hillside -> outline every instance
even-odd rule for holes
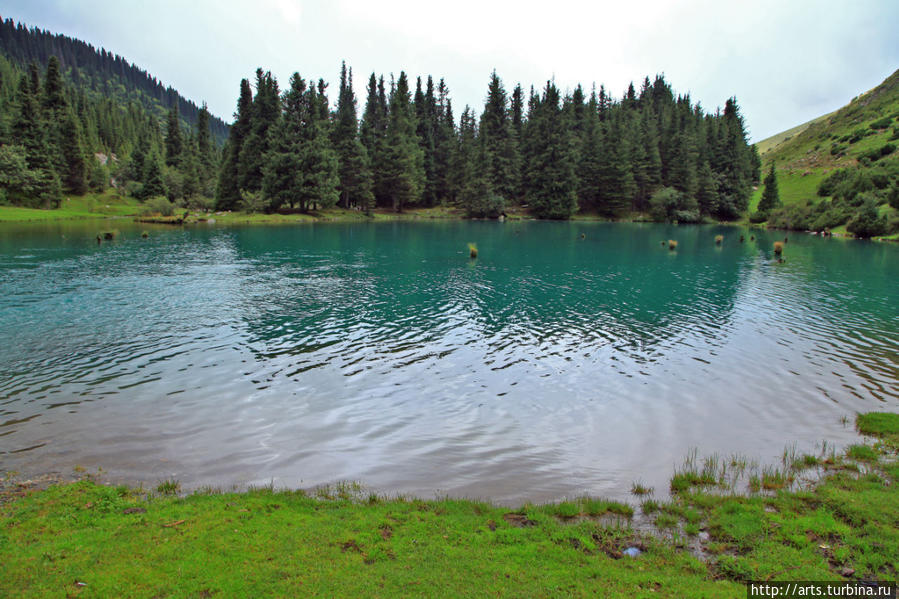
[[[827,119],[836,113],[832,112],[813,119],[802,124],[767,138],[756,143],[756,148],[760,155],[764,157],[769,152],[776,149],[784,143],[789,141],[815,123]]]
[[[0,53],[23,71],[32,62],[45,69],[51,56],[56,56],[59,61],[64,78],[76,88],[126,105],[130,102],[136,102],[159,119],[163,119],[170,108],[177,106],[179,114],[188,128],[196,125],[200,108],[196,103],[182,96],[170,86],[166,86],[149,73],[116,54],[103,48],[97,48],[81,40],[37,28],[32,28],[8,18],[0,21]],[[209,124],[210,132],[217,145],[221,146],[228,137],[228,125],[218,117],[210,115]]]
[[[760,142],[764,173],[775,163],[781,202],[784,208],[771,214],[768,225],[794,229],[843,229],[856,217],[863,206],[873,207],[887,229],[874,234],[896,233],[899,228],[899,216],[890,201],[899,180],[899,105],[899,71],[896,71],[877,87],[854,98],[849,104],[834,112]],[[751,213],[756,210],[763,191],[761,185],[756,191],[750,205]],[[821,215],[828,211],[829,216],[821,219],[809,218],[812,212]],[[756,223],[764,219],[754,216]]]

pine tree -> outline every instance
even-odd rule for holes
[[[777,179],[774,162],[772,162],[768,173],[764,181],[765,188],[757,208],[758,213],[767,215],[770,211],[780,207],[781,203],[778,188]]]
[[[248,79],[242,79],[240,86],[240,93],[232,127],[225,148],[216,191],[216,206],[218,210],[232,210],[238,207],[241,200],[240,189],[240,155],[245,139],[249,132],[250,120],[250,115],[252,108],[252,94]]]
[[[147,157],[144,178],[143,176],[144,183],[139,194],[141,199],[147,199],[158,196],[167,196],[168,192],[163,179],[163,170],[158,155],[152,153]]]
[[[41,118],[38,100],[40,89],[39,76],[36,66],[32,64],[30,70],[30,76],[23,75],[20,80],[16,98],[17,111],[12,124],[12,140],[23,149],[35,197],[46,207],[57,207],[62,198],[60,180],[56,171],[46,129]]]
[[[304,145],[306,134],[304,129],[312,118],[306,97],[307,89],[306,81],[297,73],[293,73],[289,83],[289,88],[283,99],[283,114],[272,129],[270,146],[264,161],[262,190],[268,209],[275,210],[286,204],[292,209],[298,201],[303,202],[303,183],[302,174]],[[301,203],[301,210],[305,211],[308,207]]]
[[[575,158],[572,148],[571,132],[565,125],[565,119],[560,106],[560,94],[554,83],[548,81],[541,100],[538,105],[533,119],[529,118],[529,125],[532,129],[533,152],[532,161],[528,166],[528,182],[527,199],[536,215],[541,218],[569,218],[577,209],[577,180],[575,170]]]
[[[389,195],[394,210],[399,212],[409,205],[420,201],[424,186],[424,154],[420,147],[416,132],[416,121],[411,104],[407,78],[402,70],[391,95],[389,121],[387,132],[387,148],[385,154],[385,173],[390,185]]]
[[[59,138],[61,158],[61,182],[66,189],[76,194],[84,194],[88,188],[88,166],[85,156],[85,151],[80,128],[74,114],[69,108],[63,112],[61,120],[56,125],[60,133]]]
[[[165,154],[165,165],[173,167],[177,166],[180,162],[183,149],[184,143],[180,126],[180,121],[177,103],[168,111],[166,125]]]
[[[450,167],[453,153],[456,146],[456,133],[448,87],[442,78],[437,86],[437,93],[435,113],[436,122],[434,140],[434,193],[439,201],[448,201],[452,199],[450,180]]]
[[[263,172],[264,158],[269,146],[269,130],[277,121],[281,113],[279,92],[277,82],[270,72],[263,72],[261,68],[256,71],[256,91],[251,108],[249,112],[248,133],[241,146],[238,165],[239,183],[239,189],[253,192],[261,190]]]
[[[378,80],[373,72],[370,77],[367,89],[368,94],[364,113],[360,129],[360,139],[368,154],[371,171],[372,183],[372,189],[378,205],[387,205],[390,201],[389,193],[390,185],[387,172],[386,157],[388,108],[385,94],[383,77]]]
[[[484,148],[483,157],[485,161],[491,189],[504,198],[513,198],[517,191],[517,176],[519,157],[517,141],[513,133],[506,95],[502,82],[494,69],[490,79],[487,98],[479,130],[479,139]]]
[[[344,209],[355,205],[367,212],[373,200],[371,172],[367,153],[359,138],[356,108],[356,100],[352,85],[352,70],[348,70],[343,62],[341,70],[341,79],[334,125],[332,129],[332,142],[339,161],[339,193]]]

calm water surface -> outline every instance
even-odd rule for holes
[[[299,488],[351,478],[385,492],[462,495],[512,503],[584,494],[626,497],[634,479],[663,489],[674,465],[694,446],[703,452],[742,453],[773,462],[789,442],[808,450],[824,439],[843,445],[858,438],[840,419],[867,410],[899,411],[899,246],[790,235],[783,264],[775,263],[770,248],[783,234],[728,228],[624,224],[452,222],[151,230],[149,240],[125,223],[117,241],[96,245],[97,224],[1,227],[0,238],[0,469],[31,473],[101,467],[116,479],[153,484],[172,475],[186,486],[274,483]],[[466,242],[477,242],[481,257],[469,261]],[[676,253],[659,243],[670,238],[680,241]]]

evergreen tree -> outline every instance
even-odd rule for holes
[[[767,215],[770,211],[780,207],[781,203],[779,195],[775,166],[774,162],[772,162],[768,173],[764,181],[765,188],[763,192],[757,208],[758,213]]]
[[[32,63],[29,76],[23,75],[20,80],[16,100],[17,110],[12,126],[12,138],[15,143],[23,148],[30,181],[30,187],[39,201],[46,207],[57,207],[61,199],[61,182],[56,172],[46,128],[41,118],[38,100],[40,90],[39,75],[36,68]]]
[[[352,85],[352,69],[348,71],[344,62],[341,69],[341,80],[334,126],[332,130],[332,142],[337,154],[339,165],[339,193],[344,208],[358,206],[363,210],[368,211],[373,200],[371,171],[367,151],[359,138],[356,108],[356,100]]]
[[[165,153],[165,165],[172,167],[177,166],[180,162],[184,144],[180,127],[180,121],[177,102],[168,112],[166,126]]]
[[[140,199],[146,199],[158,196],[167,196],[168,192],[163,179],[163,170],[158,155],[152,153],[147,157],[145,171],[143,178],[144,183],[140,191]]]
[[[327,99],[322,92],[326,89],[320,83],[318,90],[311,88],[306,93],[307,112],[312,115],[306,124],[302,150],[301,176],[302,180],[300,199],[306,206],[315,209],[329,208],[337,204],[339,196],[339,183],[338,158],[331,145],[328,134]]]
[[[513,198],[517,191],[517,176],[519,157],[517,141],[513,133],[506,94],[500,79],[494,69],[490,79],[486,103],[479,130],[480,141],[484,148],[483,157],[486,161],[487,175],[489,177],[491,189],[504,198]]]
[[[600,176],[598,206],[599,211],[608,216],[618,216],[630,209],[635,190],[635,183],[630,163],[628,159],[629,151],[628,142],[622,127],[622,121],[627,117],[623,112],[619,112],[609,117],[608,128],[605,138],[600,159]]]
[[[306,81],[295,72],[290,79],[290,86],[283,99],[283,114],[272,130],[270,147],[265,157],[262,190],[267,206],[271,210],[276,210],[287,203],[293,209],[297,201],[303,202],[303,156],[307,134],[305,129],[313,119],[308,103]],[[305,211],[308,207],[303,203],[300,208]]]
[[[385,152],[385,173],[390,185],[389,195],[394,210],[400,212],[407,206],[418,202],[421,198],[424,186],[424,154],[420,147],[416,133],[416,121],[411,104],[407,78],[402,70],[391,95],[389,120],[387,132],[387,148]]]
[[[57,122],[56,126],[60,133],[59,138],[61,158],[61,182],[64,187],[75,194],[84,194],[88,188],[88,164],[85,158],[85,151],[80,128],[74,114],[69,108],[63,112],[61,120]]]
[[[234,123],[231,128],[229,137],[226,144],[216,192],[216,205],[218,210],[232,210],[238,207],[241,200],[240,189],[240,157],[245,139],[249,132],[250,120],[250,115],[252,108],[252,94],[248,79],[242,79],[240,86],[240,91]]]
[[[554,83],[548,81],[542,98],[536,108],[536,112],[529,125],[532,129],[533,152],[532,161],[528,166],[528,186],[527,195],[528,201],[537,216],[541,218],[569,218],[577,209],[577,180],[575,172],[575,158],[572,147],[571,131],[565,126],[565,119],[561,109],[559,92]]]
[[[281,112],[278,84],[270,72],[263,72],[261,68],[256,71],[256,92],[249,114],[248,132],[241,146],[238,165],[239,183],[239,189],[253,192],[261,190],[263,172],[264,158],[269,146],[269,130],[277,122]]]
[[[450,172],[451,158],[456,146],[456,133],[448,87],[442,78],[438,84],[435,111],[436,124],[434,130],[434,193],[439,201],[447,201],[452,199],[450,180]]]
[[[387,205],[390,201],[390,184],[386,161],[388,111],[383,78],[377,79],[373,72],[370,77],[367,89],[367,101],[360,129],[360,139],[365,148],[368,155],[371,169],[372,189],[378,205]]]

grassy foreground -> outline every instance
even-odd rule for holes
[[[211,491],[178,497],[173,480],[160,484],[156,492],[100,485],[88,480],[37,490],[18,487],[0,497],[0,596],[159,597],[204,597],[319,596],[326,597],[465,596],[746,597],[745,581],[824,580],[895,580],[899,563],[899,464],[899,414],[873,413],[858,417],[858,430],[877,439],[872,445],[854,445],[841,455],[823,448],[819,455],[784,454],[784,468],[767,468],[748,476],[750,490],[739,493],[732,483],[749,468],[739,459],[689,458],[671,480],[672,501],[652,501],[651,490],[635,484],[633,492],[643,498],[640,515],[627,505],[591,498],[515,510],[464,500],[387,499],[363,493],[356,485],[342,485],[311,492],[259,489],[237,494]],[[816,483],[801,484],[803,473],[814,471]]]

